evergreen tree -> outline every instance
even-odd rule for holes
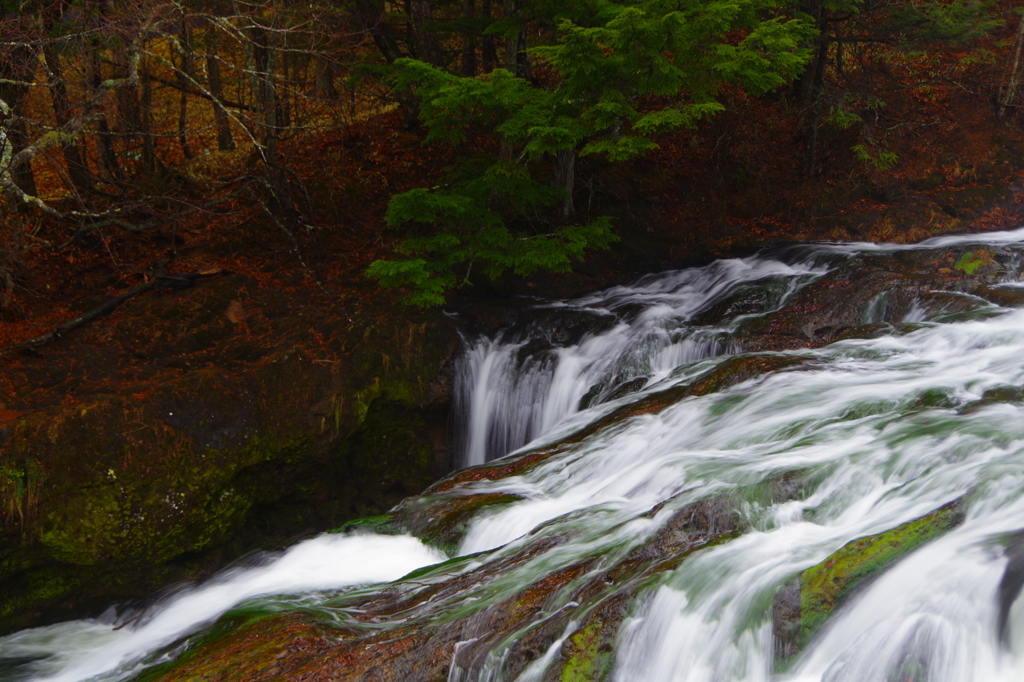
[[[429,129],[428,139],[478,149],[466,152],[440,187],[419,189],[392,197],[387,216],[387,226],[409,231],[397,250],[401,258],[373,262],[367,273],[386,287],[407,287],[409,302],[423,306],[443,303],[445,294],[479,272],[493,278],[508,270],[524,276],[540,270],[567,271],[586,249],[606,249],[615,239],[607,216],[584,223],[576,220],[572,196],[577,155],[599,155],[613,161],[626,161],[652,150],[657,134],[691,126],[725,108],[718,97],[724,83],[737,83],[755,95],[780,87],[804,67],[810,52],[800,47],[812,37],[813,29],[805,17],[766,17],[780,12],[772,0],[638,0],[631,2],[542,0],[529,8],[541,22],[554,27],[551,43],[528,50],[538,83],[503,68],[478,77],[458,76],[424,62],[408,59],[396,60],[400,88],[415,88],[421,100],[420,118]],[[521,19],[511,16],[490,26],[491,32],[517,36],[522,30]]]

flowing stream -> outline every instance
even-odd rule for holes
[[[174,659],[223,613],[302,611],[367,637],[394,630],[431,633],[430,647],[451,652],[444,673],[450,682],[517,680],[877,682],[1024,682],[1024,604],[1007,576],[1008,562],[1024,559],[1024,281],[1024,229],[1012,232],[937,239],[911,247],[864,244],[807,245],[655,276],[575,300],[538,303],[493,338],[469,339],[460,367],[458,406],[463,420],[465,465],[537,460],[500,476],[480,476],[403,504],[397,515],[415,519],[419,506],[469,499],[503,500],[475,510],[445,555],[410,535],[328,534],[165,599],[144,611],[28,630],[0,639],[0,680],[128,680],[147,667]],[[963,522],[901,558],[843,602],[806,646],[784,661],[773,633],[773,604],[786,583],[853,541],[895,528],[958,500],[966,506]],[[725,500],[734,532],[723,533],[673,563],[653,548],[666,547],[680,511],[710,500]],[[612,645],[589,676],[557,672],[584,632],[610,632]],[[706,390],[685,389],[756,357],[772,366]],[[502,608],[533,590],[544,590],[543,609],[501,620]],[[403,594],[411,605],[371,619],[368,604]],[[816,309],[800,298],[814,286],[842,292]],[[962,273],[972,252],[984,261],[973,280]],[[618,620],[604,616],[613,600],[622,604]],[[416,602],[414,596],[432,587],[447,586]]]

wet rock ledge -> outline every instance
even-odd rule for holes
[[[308,288],[262,283],[242,275],[226,275],[185,291],[139,296],[115,314],[31,355],[17,354],[0,357],[0,633],[98,611],[114,601],[137,597],[181,580],[200,578],[251,550],[278,546],[306,533],[332,527],[351,518],[382,513],[407,496],[415,494],[452,469],[449,425],[451,362],[457,345],[455,332],[442,314],[411,311],[394,304],[340,306],[337,300],[311,300]]]

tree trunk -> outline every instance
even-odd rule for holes
[[[406,48],[411,58],[419,60],[423,59],[420,53],[420,48],[417,39],[415,27],[411,19],[413,14],[412,0],[403,0],[404,8],[404,12],[407,19],[405,23],[405,40]]]
[[[143,65],[142,71],[140,75],[141,86],[140,101],[140,133],[142,137],[142,152],[143,170],[148,175],[154,175],[156,168],[156,162],[154,142],[152,134],[152,79],[147,65]]]
[[[193,58],[190,35],[186,21],[183,17],[180,22],[179,35],[179,51],[180,65],[178,70],[177,79],[180,86],[180,93],[178,123],[178,137],[183,154],[186,159],[192,159],[194,155],[189,147],[187,125],[188,121],[187,104],[187,92],[190,88],[191,81],[194,77]]]
[[[117,181],[123,180],[123,176],[117,156],[112,133],[105,114],[101,114],[97,122],[97,128],[99,143],[99,154],[102,165],[111,179]]]
[[[108,178],[114,181],[120,181],[123,177],[117,156],[112,132],[105,113],[100,112],[97,122],[98,142],[98,152],[100,163],[107,174]],[[92,46],[91,57],[91,83],[94,93],[100,90],[102,79],[100,52],[100,45],[94,41]]]
[[[523,13],[523,0],[504,0],[506,19],[518,24],[518,30],[508,34],[505,43],[505,68],[519,78],[526,80],[531,80],[530,66],[527,51],[527,45],[526,28]]]
[[[36,196],[37,192],[31,161],[21,161],[10,169],[12,179],[19,189],[29,196]],[[24,121],[20,118],[7,130],[9,142],[15,155],[27,146],[30,142]],[[11,106],[14,111],[20,111],[21,106],[16,107]]]
[[[142,124],[140,101],[141,94],[139,85],[126,85],[117,89],[115,94],[116,102],[116,117],[115,126],[118,131],[131,136],[137,135],[141,132]],[[129,58],[122,46],[112,50],[113,54],[113,60],[115,67],[119,73],[127,74],[129,70]]]
[[[816,165],[816,147],[820,117],[818,103],[814,102],[807,112],[805,119],[805,151],[804,170],[805,176],[809,178],[815,176],[817,172]]]
[[[314,92],[317,97],[332,101],[339,99],[339,93],[335,84],[336,72],[334,66],[331,61],[322,55],[317,55],[315,63],[314,88]]]
[[[260,142],[269,182],[276,193],[281,194],[283,179],[279,171],[276,152],[279,132],[278,111],[279,104],[275,78],[277,63],[277,53],[271,41],[271,34],[261,25],[255,23],[251,29],[253,40],[253,53],[258,84],[257,97],[257,110],[259,118]]]
[[[277,113],[276,123],[279,130],[289,130],[292,124],[292,103],[290,94],[292,89],[295,64],[287,45],[287,33],[284,37],[285,42],[281,49],[276,52],[279,58],[282,75],[281,81],[282,86],[276,90]]]
[[[483,72],[488,73],[493,71],[497,64],[497,56],[494,38],[491,34],[483,33],[481,40],[481,53]],[[482,30],[485,32],[490,25],[493,17],[492,12],[492,0],[483,0],[482,5],[482,16],[484,20]]]
[[[389,64],[393,64],[397,60],[406,56],[401,50],[398,39],[393,26],[384,20],[384,10],[383,3],[378,0],[357,0],[358,18],[363,29],[371,34],[378,49]],[[403,112],[403,128],[408,129],[415,129],[419,124],[419,105],[414,93],[408,87],[394,92]]]
[[[1012,50],[1013,57],[1007,67],[1004,83],[1000,88],[998,99],[997,115],[1000,119],[1005,118],[1011,108],[1020,84],[1021,55],[1024,44],[1024,17],[1022,17]]]
[[[206,62],[209,91],[213,98],[212,102],[217,133],[218,149],[222,151],[234,150],[236,146],[231,130],[230,121],[227,111],[223,104],[224,91],[220,68],[220,63],[217,51],[217,44],[215,35],[209,35],[206,54]]]
[[[0,97],[9,107],[13,121],[6,121],[4,126],[8,142],[11,146],[11,153],[15,156],[30,143],[25,122],[22,117],[26,98],[29,90],[28,86],[11,83],[0,83]],[[10,59],[5,63],[0,63],[0,76],[7,79],[26,82],[32,80],[36,59],[32,50],[27,47],[16,47],[9,53]],[[31,162],[23,161],[10,169],[11,178],[17,187],[30,196],[35,196],[37,192]]]
[[[563,190],[567,193],[563,199],[562,210],[563,216],[568,217],[574,214],[574,197],[575,173],[576,153],[574,149],[563,149],[558,151],[555,161],[555,166],[552,181],[552,186]]]
[[[825,63],[828,57],[829,38],[828,31],[828,22],[823,0],[805,0],[801,5],[801,9],[813,18],[818,32],[811,42],[812,56],[805,69],[796,81],[796,89],[801,107],[809,107],[819,93],[824,73]]]
[[[824,80],[830,45],[829,24],[827,13],[821,0],[813,0],[807,8],[808,13],[816,19],[818,34],[814,40],[813,55],[805,71],[798,81],[798,90],[801,105],[804,111],[804,172],[807,177],[813,177],[817,172],[816,161],[818,129],[820,121],[820,111],[819,100],[824,87]]]
[[[443,68],[447,65],[442,47],[434,25],[434,19],[430,0],[410,0],[409,4],[416,36],[416,42],[421,60],[425,61],[439,68]]]
[[[63,128],[71,122],[73,114],[61,63],[53,43],[47,42],[43,48],[43,54],[50,77],[49,86],[56,121],[59,127]],[[82,197],[92,192],[92,178],[85,160],[84,154],[76,136],[75,141],[63,147],[63,153],[67,166],[68,176],[72,186]]]
[[[475,4],[475,0],[464,0],[463,5],[463,16],[466,27],[463,34],[462,67],[463,76],[474,77],[477,72],[476,45]]]

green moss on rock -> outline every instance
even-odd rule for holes
[[[596,682],[610,678],[613,662],[613,652],[603,636],[606,625],[602,622],[595,622],[583,628],[570,637],[565,646],[567,658],[562,668],[559,678],[560,682]]]
[[[879,575],[897,561],[929,541],[935,539],[961,523],[965,516],[965,501],[961,498],[929,514],[879,534],[858,539],[845,545],[821,563],[806,570],[782,589],[777,597],[773,611],[777,656],[787,659],[805,646],[831,616],[835,608],[866,583]]]

